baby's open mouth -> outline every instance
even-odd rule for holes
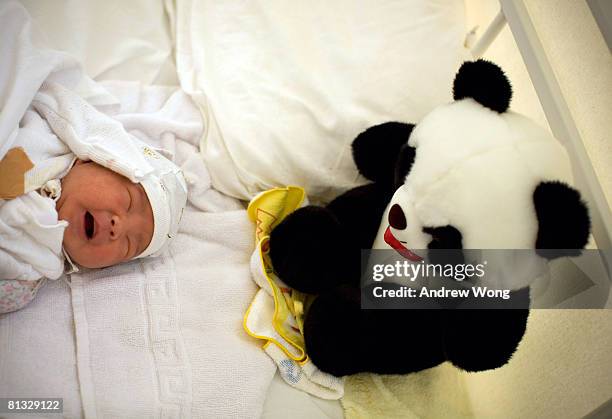
[[[94,234],[95,227],[94,218],[92,214],[87,211],[86,212],[84,218],[84,223],[85,233],[88,239],[89,239],[93,238]]]

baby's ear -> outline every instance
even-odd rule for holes
[[[76,166],[90,162],[90,160],[85,160],[77,159],[75,162],[73,167],[77,167]]]

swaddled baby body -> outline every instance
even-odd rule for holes
[[[21,200],[24,208],[36,212],[36,205],[29,204],[31,198],[54,201],[58,222],[54,227],[63,228],[63,236],[53,235],[49,236],[51,242],[61,239],[61,243],[51,243],[51,248],[62,249],[72,268],[78,270],[77,266],[88,268],[100,268],[114,265],[136,258],[160,253],[176,232],[186,200],[186,188],[181,169],[152,149],[143,145],[137,139],[132,139],[136,145],[141,144],[143,153],[155,161],[155,170],[140,182],[135,182],[95,162],[76,159],[71,167],[51,193],[49,186],[54,180],[48,181],[39,189],[14,200]],[[3,277],[0,281],[0,313],[10,312],[23,307],[32,300],[47,278],[33,276],[24,268],[15,278],[7,279],[11,272],[2,268]],[[19,234],[12,237],[25,237],[21,245],[32,248],[32,261],[22,257],[17,264],[36,266],[36,253],[42,250],[36,246],[29,246],[26,234]],[[21,223],[8,221],[13,230],[28,230],[31,219]],[[14,243],[1,243],[0,250],[7,254]],[[1,206],[7,219],[11,218],[10,207]],[[113,158],[102,161],[114,162]]]
[[[55,204],[59,219],[68,221],[68,225],[64,232],[63,247],[73,262],[86,268],[97,268],[109,266],[132,259],[143,252],[151,241],[153,235],[154,223],[152,208],[142,185],[131,182],[126,178],[91,161],[77,160],[73,167],[61,181],[62,194]],[[39,289],[45,283],[45,277],[38,280],[0,280],[0,313],[14,311],[28,304],[35,296]]]
[[[163,162],[165,173],[162,177],[152,175],[143,182],[135,182],[93,161],[76,160],[73,166],[61,180],[59,190],[55,192],[55,208],[59,222],[66,222],[61,245],[64,253],[73,269],[78,269],[75,265],[87,268],[101,268],[161,252],[177,229],[186,198],[186,189],[180,168],[149,148],[145,147],[146,153]],[[31,302],[47,278],[37,279],[0,279],[0,314],[17,310]],[[39,191],[45,194],[49,191]]]

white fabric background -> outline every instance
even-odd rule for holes
[[[102,1],[80,0],[54,0],[50,1],[30,0],[20,0],[32,17],[33,25],[37,30],[37,40],[39,44],[45,44],[73,55],[84,67],[86,74],[96,80],[120,80],[139,81],[145,84],[178,85],[173,54],[173,38],[167,11],[171,11],[171,0],[152,1],[148,0],[106,0]]]

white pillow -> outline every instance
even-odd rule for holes
[[[178,85],[173,54],[173,41],[164,1],[134,0],[126,1],[122,0],[82,1],[58,0],[50,1],[20,0],[32,17],[33,27],[40,32],[39,41],[46,46],[68,52],[79,60],[84,66],[87,75],[97,80],[124,80],[139,81],[145,84],[153,84]]]
[[[362,0],[287,2],[283,0],[251,1],[182,0],[177,3],[177,67],[182,87],[200,104],[207,118],[207,132],[201,143],[201,150],[210,170],[215,187],[226,193],[247,200],[259,191],[278,185],[295,184],[303,186],[314,200],[331,198],[343,190],[364,182],[356,174],[349,146],[357,134],[371,125],[392,120],[415,122],[436,105],[451,100],[452,81],[459,64],[469,56],[463,45],[465,32],[463,2],[459,0],[414,0],[396,1]]]

